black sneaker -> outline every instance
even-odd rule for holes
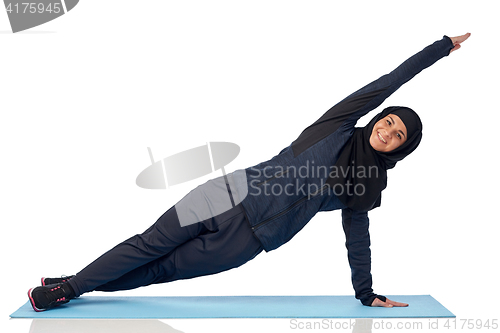
[[[34,310],[38,312],[44,311],[61,305],[69,302],[74,297],[74,293],[69,284],[65,283],[60,283],[58,284],[54,284],[33,288],[28,291],[28,296],[31,304]]]
[[[64,276],[64,275],[59,278],[48,278],[42,277],[41,280],[41,285],[44,286],[54,284],[68,282],[72,277],[73,279],[74,275],[68,276]]]

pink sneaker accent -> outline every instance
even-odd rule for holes
[[[32,290],[35,288],[31,288],[28,292],[28,297],[29,295],[30,302],[33,308],[36,312],[41,312],[45,310],[39,309],[35,306],[34,298],[33,300],[32,294]]]
[[[47,278],[50,280],[57,280],[59,281],[54,281],[51,283],[65,283],[69,281],[71,277],[62,276],[60,281],[59,278]],[[41,280],[41,286],[45,286],[48,284],[45,281],[46,277],[42,277]]]

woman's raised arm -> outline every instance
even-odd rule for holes
[[[451,38],[445,36],[440,40],[428,46],[405,61],[392,71],[351,94],[326,112],[315,122],[306,128],[292,144],[294,156],[298,156],[301,152],[305,151],[308,147],[333,133],[342,126],[347,130],[352,130],[358,119],[377,107],[388,97],[408,81],[420,72],[442,58],[449,55],[451,51],[456,50],[460,48],[460,44],[468,38],[470,34]]]

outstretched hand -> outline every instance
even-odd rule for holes
[[[465,34],[460,36],[454,37],[450,37],[451,40],[454,46],[454,47],[450,52],[450,54],[454,51],[458,50],[461,46],[460,44],[466,40],[470,37],[471,33],[467,33]]]
[[[390,301],[387,297],[385,302],[377,298],[375,298],[372,303],[371,306],[374,307],[406,307],[409,305],[405,303],[396,302],[391,300]]]

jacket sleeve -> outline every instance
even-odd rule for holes
[[[309,147],[323,139],[334,132],[341,127],[347,130],[353,129],[358,119],[377,107],[388,97],[404,84],[424,69],[430,66],[440,59],[448,55],[453,47],[453,43],[449,37],[445,36],[440,40],[435,42],[422,50],[408,59],[388,74],[384,75],[353,93],[331,108],[315,122],[304,130],[301,134],[292,144],[294,156],[298,155]]]
[[[343,227],[346,237],[346,247],[348,251],[348,259],[351,270],[351,279],[355,293],[355,297],[361,301],[363,305],[370,306],[373,301],[376,297],[384,301],[387,299],[383,296],[373,293],[372,285],[371,266],[371,258],[368,213],[356,211],[347,208],[342,210],[342,221]]]

